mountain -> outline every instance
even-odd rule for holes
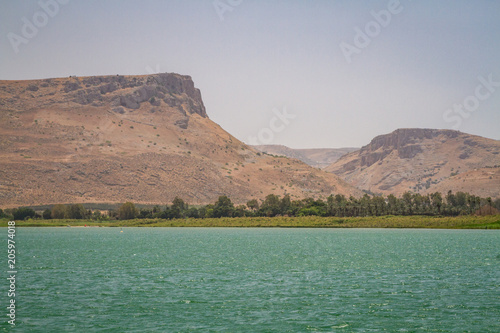
[[[359,150],[345,155],[329,166],[325,170],[336,174],[351,184],[363,190],[375,193],[400,195],[406,191],[425,193],[438,191],[444,193],[451,191],[465,191],[485,197],[500,197],[500,141],[451,130],[421,129],[399,129],[391,133],[375,137],[370,143]]]
[[[293,198],[324,197],[332,193],[359,195],[359,191],[332,174],[315,169],[298,160],[264,155],[239,141],[208,118],[200,93],[189,76],[166,73],[140,76],[108,76],[76,77],[23,81],[0,81],[0,207],[61,203],[118,203],[128,201],[147,204],[167,204],[177,196],[192,204],[213,203],[219,195],[228,195],[238,204],[254,198],[262,198],[271,193],[282,195],[288,192]]]
[[[360,149],[358,148],[329,148],[307,149],[295,149],[282,145],[257,145],[252,147],[262,152],[279,156],[285,156],[298,159],[305,163],[317,168],[324,168],[330,165],[344,155],[348,153]]]

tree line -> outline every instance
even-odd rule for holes
[[[170,205],[158,206],[151,208],[137,208],[133,202],[125,202],[117,210],[111,210],[106,214],[102,214],[100,210],[92,211],[84,208],[83,204],[74,204],[66,205],[58,204],[46,209],[41,213],[37,213],[33,208],[25,207],[2,211],[0,208],[0,217],[22,220],[30,218],[49,219],[78,219],[109,220],[118,219],[122,220],[138,218],[140,219],[153,218],[167,219],[184,218],[252,217],[257,216],[273,217],[278,216],[322,216],[349,217],[395,215],[410,215],[447,216],[468,215],[473,214],[482,208],[486,208],[486,213],[496,213],[500,208],[500,199],[483,198],[463,192],[452,193],[450,190],[444,197],[438,192],[426,195],[405,192],[400,198],[393,195],[384,196],[370,195],[366,194],[360,198],[351,197],[347,198],[342,194],[330,195],[326,200],[309,198],[298,200],[292,200],[290,195],[280,196],[270,194],[263,200],[252,199],[244,205],[235,205],[228,196],[220,196],[214,204],[210,204],[199,207],[190,205],[177,196]]]

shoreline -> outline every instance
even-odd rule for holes
[[[368,217],[319,217],[315,216],[295,217],[249,217],[227,218],[187,219],[142,219],[103,221],[83,220],[70,220],[66,219],[56,220],[36,220],[16,221],[16,227],[76,227],[80,228],[99,227],[179,227],[219,228],[224,227],[253,228],[382,228],[405,229],[486,229],[500,229],[500,215],[443,217],[414,215],[416,216],[390,216]],[[6,227],[8,220],[0,220],[0,227]]]

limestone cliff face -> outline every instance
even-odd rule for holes
[[[422,148],[419,144],[424,140],[431,140],[439,136],[443,136],[447,138],[454,138],[458,136],[460,132],[449,130],[423,129],[412,128],[406,129],[399,129],[389,134],[377,136],[367,145],[360,149],[360,162],[362,166],[368,167],[383,159],[395,150],[399,157],[405,159],[410,159],[423,152]]]
[[[443,188],[440,184],[444,184],[451,189],[460,189],[461,187],[453,183],[459,181],[468,184],[467,190],[473,189],[476,194],[491,196],[499,195],[500,184],[493,179],[491,185],[471,179],[480,173],[470,173],[468,179],[455,177],[459,173],[464,173],[475,169],[500,167],[500,142],[451,130],[423,129],[413,129],[399,129],[391,133],[375,137],[370,143],[355,152],[346,155],[325,169],[338,175],[345,180],[362,189],[370,192],[387,194],[391,193],[398,194],[408,191],[424,193]],[[473,183],[477,184],[475,189]]]
[[[388,134],[376,136],[368,145],[363,147],[362,150],[368,150],[373,151],[380,148],[395,149],[415,144],[424,139],[432,139],[438,136],[444,136],[448,138],[453,138],[458,136],[461,132],[450,130],[424,129],[413,128],[406,128],[402,129],[398,129]]]
[[[139,109],[142,103],[149,103],[153,106],[159,106],[163,103],[169,106],[174,107],[182,104],[182,100],[186,100],[189,106],[187,113],[196,113],[203,117],[207,117],[206,111],[201,96],[200,90],[195,88],[191,77],[168,73],[164,73],[146,76],[137,76],[129,77],[117,75],[118,76],[105,76],[80,78],[74,78],[64,83],[64,92],[70,94],[73,98],[74,102],[84,105],[90,104],[99,105],[111,99],[114,106],[120,106],[129,109]]]

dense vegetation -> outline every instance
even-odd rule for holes
[[[75,227],[150,227],[265,227],[296,228],[300,227],[309,228],[436,228],[459,229],[469,228],[478,229],[500,229],[500,215],[478,216],[467,215],[451,217],[435,216],[392,216],[388,215],[376,217],[324,217],[314,216],[292,217],[241,217],[237,218],[231,217],[195,219],[188,218],[176,219],[138,219],[103,221],[75,219],[26,220],[17,222],[15,226],[48,227],[66,226]],[[0,220],[0,226],[5,227],[8,220]]]
[[[236,217],[274,217],[278,216],[297,217],[311,216],[330,217],[358,217],[394,215],[405,216],[423,215],[430,216],[457,216],[469,215],[480,212],[484,214],[495,214],[500,207],[500,199],[482,198],[462,192],[454,194],[450,191],[444,198],[439,192],[427,195],[415,194],[407,192],[400,198],[390,195],[386,197],[365,195],[360,198],[351,197],[347,199],[344,195],[330,195],[326,200],[314,199],[291,200],[290,196],[286,195],[282,198],[276,195],[271,194],[260,202],[255,199],[248,201],[246,205],[234,205],[230,198],[221,195],[215,203],[200,207],[190,206],[180,198],[176,197],[171,204],[163,207],[143,208],[138,209],[133,203],[127,202],[115,210],[111,210],[104,214],[99,210],[92,211],[79,204],[64,205],[58,204],[46,209],[42,212],[36,212],[33,208],[23,207],[4,211],[0,210],[0,218],[12,218],[16,220],[37,219],[80,219],[104,221],[109,220],[152,219],[209,218]]]

